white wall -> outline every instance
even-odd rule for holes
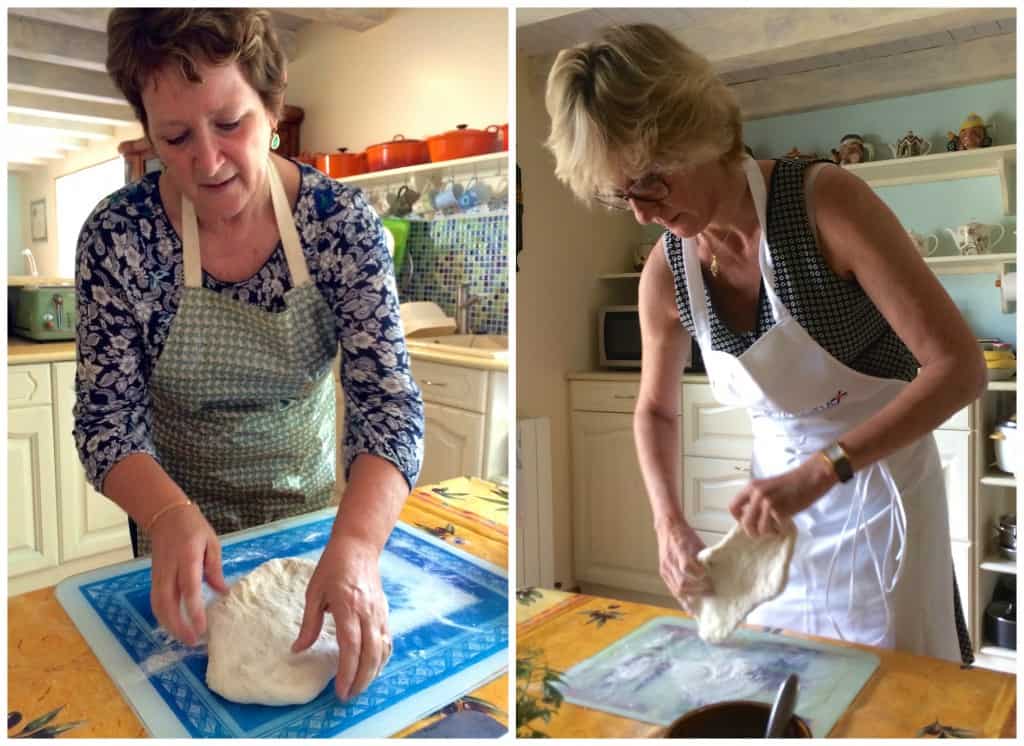
[[[23,174],[20,205],[20,219],[23,226],[24,245],[18,247],[18,254],[25,247],[32,248],[40,274],[54,276],[57,272],[58,261],[57,230],[56,178],[120,156],[116,147],[122,141],[136,139],[143,135],[140,123],[126,127],[116,128],[114,138],[94,145],[80,151],[69,152],[63,159],[51,161],[45,166],[41,166]],[[31,201],[46,198],[47,218],[47,239],[42,241],[31,241],[29,209]],[[23,273],[20,261],[17,274]]]
[[[7,206],[8,211],[7,228],[7,248],[8,274],[22,274],[24,270],[24,263],[20,253],[26,246],[25,226],[21,208],[22,196],[26,187],[26,175],[21,172],[8,171]]]
[[[583,207],[555,177],[553,156],[541,146],[549,131],[549,120],[542,100],[547,63],[521,58],[517,64],[517,158],[523,174],[523,250],[518,259],[520,269],[517,279],[517,415],[551,417],[553,492],[555,499],[555,578],[566,587],[573,585],[570,427],[567,373],[596,368],[596,311],[603,304],[620,301],[613,294],[623,291],[597,279],[597,274],[628,271],[631,248],[641,231],[630,215]]]
[[[462,123],[478,129],[508,122],[508,14],[506,9],[397,9],[382,25],[365,32],[348,31],[328,24],[310,24],[298,34],[299,56],[290,63],[286,102],[305,110],[301,139],[304,151],[331,151],[344,146],[355,152],[399,134],[413,139],[443,133]]]

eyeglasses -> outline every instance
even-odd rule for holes
[[[627,192],[620,191],[605,193],[597,193],[593,196],[598,202],[613,209],[629,211],[633,209],[632,203],[654,206],[664,201],[670,195],[670,187],[663,177],[657,174],[649,174],[636,181]]]

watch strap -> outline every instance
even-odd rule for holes
[[[853,470],[848,455],[838,442],[833,442],[821,452],[824,457],[830,464],[833,470],[841,483],[848,482],[853,476]]]

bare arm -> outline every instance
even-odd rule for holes
[[[920,364],[920,373],[897,397],[871,417],[840,438],[855,470],[877,461],[931,432],[949,417],[984,393],[987,379],[983,356],[968,325],[938,280],[918,254],[898,219],[862,179],[839,168],[824,168],[816,182],[814,195],[822,252],[834,270],[855,278]]]
[[[674,302],[674,283],[665,255],[663,242],[659,239],[646,264],[639,285],[639,311],[643,353],[640,389],[634,415],[634,433],[639,463],[651,505],[656,526],[666,522],[684,523],[678,486],[680,479],[680,450],[677,420],[680,412],[680,380],[686,361],[689,336],[679,321]]]
[[[640,391],[634,414],[634,433],[639,463],[652,510],[659,551],[659,572],[668,589],[686,612],[696,613],[695,597],[712,590],[706,572],[696,556],[705,545],[694,529],[686,523],[679,492],[681,461],[678,425],[681,375],[688,357],[689,336],[680,323],[674,301],[674,283],[660,239],[648,260],[640,281],[639,304],[643,354]]]

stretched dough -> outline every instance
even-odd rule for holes
[[[714,643],[724,642],[753,609],[779,595],[787,585],[789,565],[796,539],[796,527],[790,523],[783,534],[762,536],[755,539],[748,536],[737,523],[718,545],[701,550],[697,559],[708,569],[714,594],[700,597],[699,634],[703,640]]]
[[[326,612],[319,638],[311,647],[297,654],[291,652],[291,645],[298,636],[305,604],[305,591],[317,564],[309,560],[297,558],[275,558],[259,566],[208,607],[208,664],[206,682],[211,690],[234,702],[268,705],[306,704],[320,694],[337,671],[339,654],[333,617]]]

